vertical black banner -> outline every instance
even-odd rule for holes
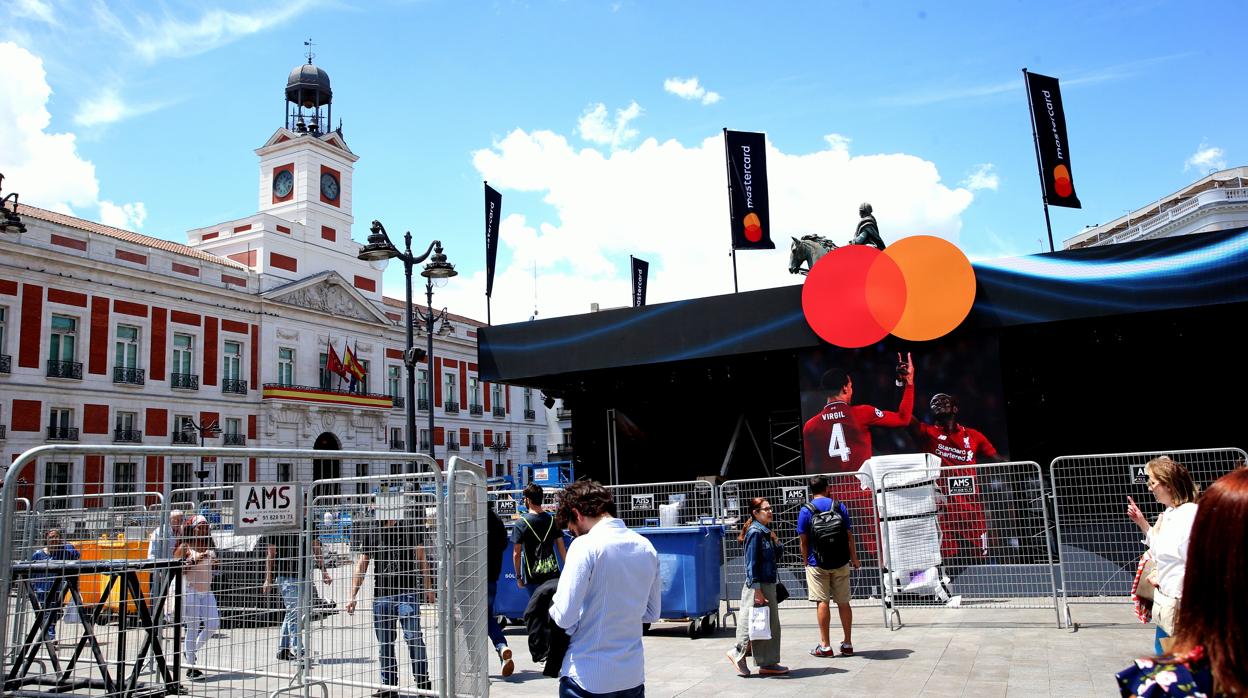
[[[765,134],[761,133],[731,131],[724,128],[724,133],[728,174],[732,243],[732,249],[776,249],[770,237],[765,141]]]
[[[485,196],[485,221],[487,280],[486,293],[487,297],[491,297],[496,260],[499,234],[498,230],[501,211],[501,194],[492,188],[486,182],[484,186]]]
[[[1082,208],[1075,192],[1064,111],[1061,98],[1058,79],[1030,72],[1024,71],[1037,141],[1037,153],[1046,203],[1050,205],[1073,208]]]
[[[646,305],[646,297],[648,281],[648,275],[649,263],[645,261],[630,255],[631,265],[630,279],[632,296],[632,303],[633,307],[641,307]]]

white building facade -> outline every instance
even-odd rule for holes
[[[1105,224],[1088,228],[1079,234],[1063,241],[1063,249],[1070,249],[1233,229],[1248,227],[1248,166],[1241,166],[1212,173],[1180,190]]]
[[[5,466],[27,449],[49,443],[196,445],[209,445],[380,451],[433,450],[440,463],[455,454],[485,464],[490,475],[513,474],[518,463],[545,460],[548,425],[540,394],[525,388],[482,382],[477,375],[476,320],[449,313],[435,328],[433,364],[419,363],[416,396],[405,395],[403,301],[382,296],[380,271],[357,259],[360,244],[352,240],[352,172],[357,159],[340,132],[306,127],[302,116],[276,131],[258,151],[260,187],[257,214],[189,231],[187,244],[173,243],[23,204],[18,210],[27,232],[0,236],[0,448]],[[286,463],[242,457],[201,463],[192,458],[88,456],[29,464],[20,475],[17,497],[65,497],[64,506],[92,505],[91,494],[159,492],[191,486],[377,474],[378,463],[350,463],[328,458],[316,462]],[[344,360],[348,347],[367,372],[354,388],[325,369],[330,346]],[[407,444],[404,402],[416,398],[418,443]],[[328,95],[328,76],[309,64],[292,71],[289,87],[312,69]],[[427,428],[430,409],[437,423],[432,435]],[[426,345],[422,327],[415,345]]]

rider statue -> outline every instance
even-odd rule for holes
[[[849,244],[873,246],[882,251],[885,249],[885,243],[880,235],[877,222],[872,213],[872,206],[868,203],[862,203],[859,209],[861,219],[858,223],[854,237]]]

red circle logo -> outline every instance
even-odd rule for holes
[[[976,287],[973,267],[958,248],[942,238],[923,235],[904,238],[882,252],[871,246],[855,245],[834,249],[818,261],[807,276],[802,293],[803,310],[808,324],[825,342],[845,348],[857,348],[876,343],[889,334],[911,341],[928,341],[945,335],[962,323],[973,305]]]
[[[749,213],[743,218],[744,234],[747,240],[755,243],[761,241],[762,237],[762,233],[761,222],[758,216],[754,213]]]

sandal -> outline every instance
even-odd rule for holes
[[[852,644],[844,642],[840,644],[840,651],[843,656],[854,656],[854,650]]]

